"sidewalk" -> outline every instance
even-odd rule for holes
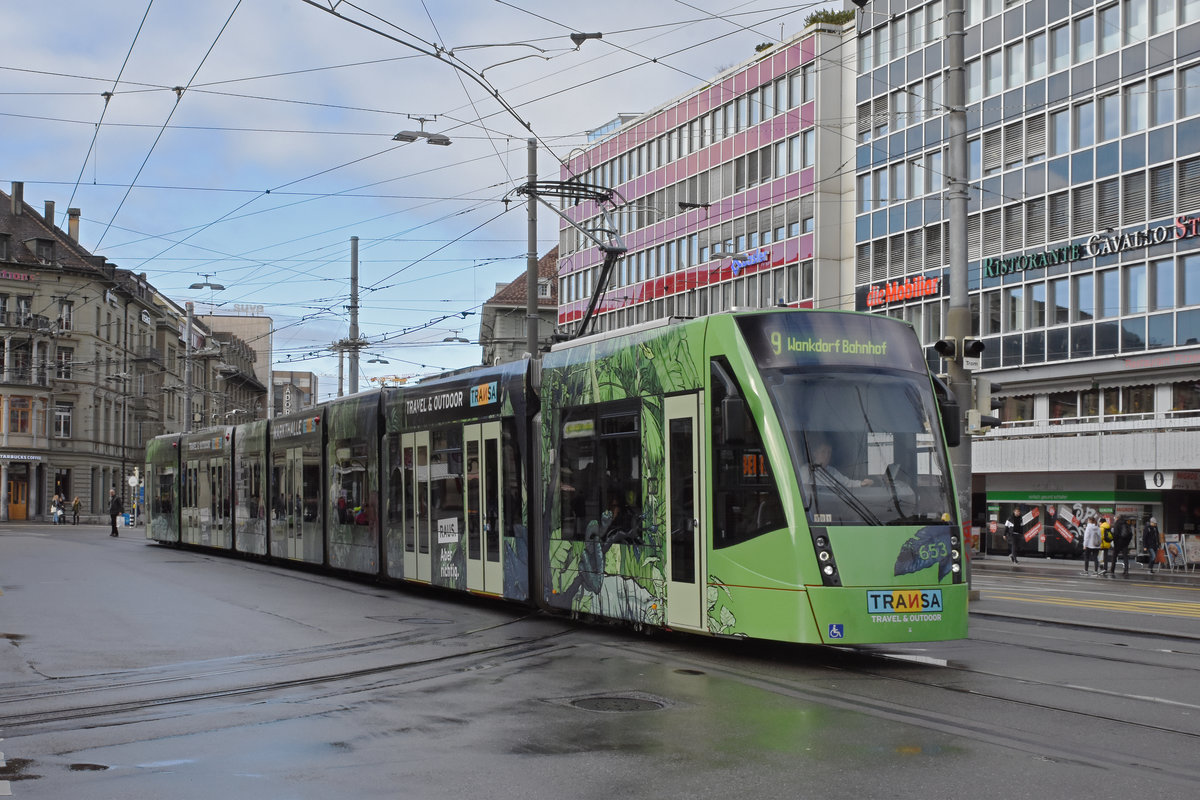
[[[1021,556],[1015,565],[1006,554],[972,554],[971,569],[977,574],[1014,574],[1083,579],[1083,559],[1065,559]],[[1144,580],[1167,583],[1200,584],[1200,568],[1193,568],[1188,571],[1168,568],[1163,565],[1156,565],[1154,573],[1150,573],[1144,565],[1136,563],[1131,557],[1128,580]],[[1122,577],[1123,563],[1117,562],[1115,581],[1126,580]]]

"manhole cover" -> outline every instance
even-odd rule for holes
[[[637,697],[621,696],[599,696],[578,699],[571,701],[570,705],[583,710],[612,713],[648,711],[660,710],[665,707],[665,703],[659,701]]]

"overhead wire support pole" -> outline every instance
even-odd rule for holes
[[[537,361],[539,350],[539,324],[540,320],[538,294],[537,211],[537,201],[534,195],[530,194],[527,200],[527,273],[526,280],[527,302],[527,348],[531,361]],[[537,181],[537,140],[532,138],[527,140],[528,158],[528,185],[535,185]]]

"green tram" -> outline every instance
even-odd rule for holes
[[[535,367],[527,361],[450,373],[412,385],[344,397],[295,415],[233,428],[229,462],[207,476],[226,480],[231,536],[207,547],[334,571],[503,598],[582,618],[713,635],[808,643],[850,644],[947,640],[966,636],[967,597],[961,529],[943,431],[957,438],[957,409],[940,401],[917,340],[907,323],[876,315],[791,309],[717,314],[692,320],[668,320],[558,345]],[[147,480],[152,489],[148,538],[182,545],[181,499],[188,497],[187,439],[224,434],[224,429],[158,438],[148,449]]]

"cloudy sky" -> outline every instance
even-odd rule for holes
[[[328,346],[348,334],[350,237],[359,237],[361,333],[368,341],[362,378],[422,374],[479,363],[478,310],[499,284],[521,277],[526,253],[526,209],[501,200],[526,178],[526,123],[538,139],[540,179],[559,180],[559,160],[586,142],[585,133],[622,113],[648,111],[752,56],[756,45],[794,36],[812,10],[835,4],[721,0],[354,0],[60,0],[52,4],[5,3],[5,46],[0,57],[0,182],[24,181],[26,202],[38,209],[49,199],[64,230],[68,206],[82,209],[81,244],[123,268],[146,273],[152,284],[180,303],[262,306],[275,323],[275,368],[319,373],[323,398],[337,391],[337,363]],[[452,138],[448,147],[392,141],[396,131],[423,128]],[[558,219],[547,211],[539,217],[539,255],[557,243]],[[571,32],[603,32],[603,39],[573,46]],[[191,284],[205,281],[225,286],[225,291],[189,290]],[[472,344],[443,343],[456,335]],[[375,355],[389,364],[366,364]]]

